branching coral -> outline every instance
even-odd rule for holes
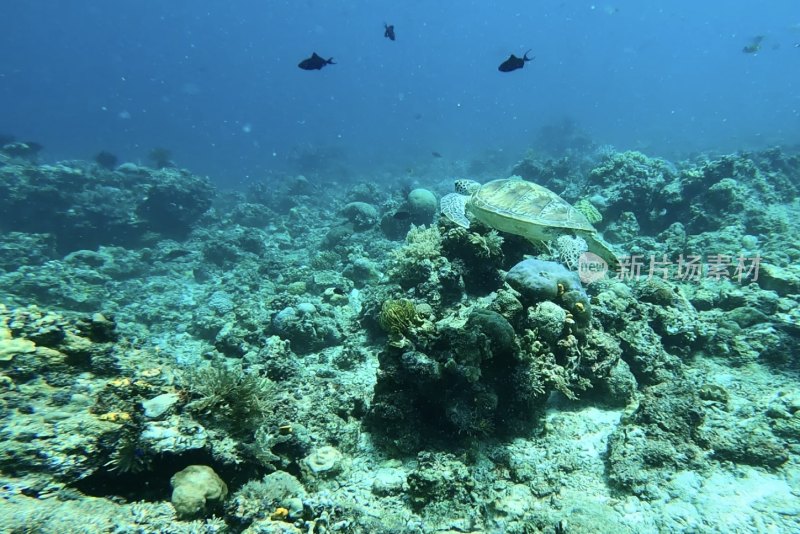
[[[413,226],[406,236],[406,244],[392,252],[393,259],[397,261],[410,261],[414,262],[424,260],[434,260],[441,256],[442,237],[437,227]]]
[[[120,430],[119,436],[115,446],[111,448],[111,454],[109,459],[105,465],[111,471],[115,471],[119,473],[138,473],[151,470],[152,464],[152,456],[148,453],[147,448],[141,437],[143,426],[141,419],[137,418],[125,424]]]
[[[249,431],[259,426],[268,409],[268,401],[271,390],[271,384],[268,379],[252,373],[247,373],[241,368],[229,368],[222,366],[207,366],[191,374],[188,381],[190,391],[197,398],[188,404],[187,408],[208,416],[229,426],[234,431]]]
[[[391,261],[388,271],[389,276],[405,287],[410,287],[428,280],[431,275],[447,261],[442,256],[442,237],[437,226],[427,228],[423,226],[417,227],[413,226],[406,236],[406,244],[392,251],[391,256]]]
[[[503,239],[497,231],[492,230],[483,235],[472,232],[468,234],[468,241],[475,249],[477,258],[489,258],[502,256],[502,249]]]

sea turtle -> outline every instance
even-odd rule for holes
[[[555,240],[559,235],[572,234],[585,239],[589,251],[601,257],[613,270],[618,264],[618,259],[609,246],[603,241],[584,215],[556,194],[543,186],[515,177],[505,179],[497,179],[482,185],[470,180],[456,180],[455,185],[456,193],[449,194],[441,199],[440,208],[441,214],[464,228],[469,228],[470,222],[466,215],[467,210],[483,223],[497,230],[522,236],[533,242],[547,242]]]

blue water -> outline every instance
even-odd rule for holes
[[[230,185],[256,180],[313,153],[334,154],[360,175],[400,169],[431,158],[433,150],[452,160],[479,158],[488,151],[514,158],[536,145],[541,127],[569,118],[597,144],[638,149],[654,155],[674,156],[698,150],[732,150],[798,142],[800,131],[800,16],[796,1],[621,1],[605,4],[579,1],[351,1],[155,1],[28,0],[0,5],[0,131],[45,144],[45,159],[88,158],[105,148],[124,160],[143,161],[154,146],[170,148],[178,164]],[[496,67],[512,53],[521,55],[530,48],[536,59],[517,72],[499,73]],[[304,72],[296,64],[315,51],[338,62],[320,71]],[[756,34],[765,36],[758,54],[741,52]],[[397,42],[382,38],[384,21],[396,25]]]

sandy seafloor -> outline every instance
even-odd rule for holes
[[[124,164],[111,170],[83,160],[44,164],[4,157],[0,170],[0,532],[252,532],[459,533],[726,532],[800,532],[800,390],[798,386],[800,321],[800,156],[795,150],[776,148],[748,153],[708,155],[670,162],[635,152],[603,151],[554,159],[530,155],[508,169],[441,161],[421,175],[359,177],[344,182],[299,175],[273,177],[242,192],[224,191],[188,170]],[[642,276],[582,283],[565,269],[572,252],[495,231],[474,219],[468,231],[439,216],[438,200],[452,191],[454,176],[484,182],[513,175],[541,184],[578,206],[622,258],[640,257]],[[705,271],[681,281],[676,271],[679,257],[701,256]],[[666,276],[648,276],[650,257],[671,263]],[[526,271],[517,265],[529,256],[541,262]],[[759,273],[736,271],[739,260]]]

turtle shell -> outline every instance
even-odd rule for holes
[[[470,209],[480,218],[488,222],[495,227],[501,229],[509,222],[519,229],[527,225],[570,229],[594,232],[595,230],[583,214],[552,191],[537,184],[519,179],[498,179],[485,184],[472,196]],[[529,233],[518,231],[514,233]]]

